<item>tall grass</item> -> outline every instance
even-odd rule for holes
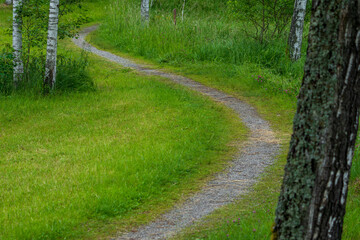
[[[266,42],[262,44],[245,36],[240,25],[223,17],[218,19],[213,15],[192,16],[189,12],[182,22],[179,16],[176,25],[174,24],[172,11],[156,10],[155,8],[152,12],[150,24],[145,27],[141,22],[138,6],[131,1],[127,0],[118,0],[108,6],[108,17],[101,26],[98,35],[101,40],[123,52],[127,52],[154,60],[160,63],[168,63],[176,65],[180,65],[188,62],[214,62],[239,65],[240,64],[251,63],[259,65],[272,71],[277,74],[284,75],[296,79],[301,77],[303,73],[304,58],[295,63],[291,62],[286,53],[286,38]]]
[[[41,55],[37,56],[32,56],[27,68],[26,68],[20,84],[15,88],[13,82],[13,70],[12,53],[4,50],[0,54],[0,95],[8,95],[16,91],[26,95],[41,94],[43,85],[43,79],[45,67],[45,57]],[[53,93],[76,91],[82,91],[95,90],[95,85],[88,72],[88,60],[86,54],[84,53],[78,56],[73,56],[69,54],[60,54],[57,59],[57,71],[55,88]]]

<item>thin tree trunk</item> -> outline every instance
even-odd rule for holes
[[[149,21],[149,0],[142,0],[141,5],[141,15],[142,21],[148,23]]]
[[[153,5],[153,1],[155,0],[151,0],[150,9]]]
[[[341,239],[350,172],[358,128],[360,108],[360,71],[358,67],[360,62],[360,7],[358,1],[339,0],[315,0],[312,7],[313,12],[309,38],[309,46],[303,82],[299,96],[297,113],[294,119],[294,132],[292,136],[282,188],[277,208],[273,239],[337,240]]]
[[[14,0],[13,5],[13,41],[14,57],[13,61],[14,65],[13,78],[15,88],[16,88],[23,77],[24,70],[22,58],[22,21],[21,12],[23,1],[21,0]]]
[[[59,16],[59,0],[50,0],[49,20],[48,27],[47,47],[46,62],[45,68],[44,89],[45,93],[49,92],[49,91],[55,87],[56,79],[56,69],[57,47],[58,24]]]
[[[182,10],[182,23],[184,20],[184,12],[186,1],[187,0],[184,0]]]
[[[307,0],[295,0],[294,10],[291,25],[289,37],[288,42],[290,56],[293,61],[297,61],[301,56],[301,51],[303,35],[304,22],[306,13],[306,10]]]
[[[14,2],[11,0],[6,0],[5,3],[5,4],[10,5]]]

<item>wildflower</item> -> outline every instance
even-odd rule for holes
[[[253,213],[255,214],[256,212],[254,209]]]
[[[253,229],[253,232],[256,232],[256,229]]]

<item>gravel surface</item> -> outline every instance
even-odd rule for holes
[[[168,239],[185,228],[217,209],[238,199],[249,191],[257,179],[267,166],[273,163],[275,157],[279,152],[279,143],[271,129],[268,122],[262,119],[253,107],[242,101],[229,95],[217,90],[203,85],[190,79],[181,76],[147,68],[143,66],[105,51],[102,51],[88,44],[84,40],[87,34],[95,30],[98,26],[94,26],[85,29],[80,33],[79,38],[73,40],[76,45],[88,51],[108,59],[125,67],[131,68],[148,75],[158,75],[169,79],[179,84],[201,93],[218,102],[222,103],[236,112],[241,120],[248,128],[250,132],[250,136],[247,142],[239,149],[238,153],[225,171],[216,175],[213,180],[207,183],[202,190],[192,196],[180,205],[176,206],[170,211],[164,214],[154,221],[146,225],[142,226],[127,233],[122,233],[115,239],[122,240],[159,239]]]

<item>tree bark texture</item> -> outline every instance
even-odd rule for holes
[[[149,0],[142,0],[141,5],[141,17],[143,22],[148,22],[149,20],[149,13],[150,5]]]
[[[360,46],[360,2],[352,0],[314,0],[312,8],[312,20],[310,28],[309,43],[303,81],[298,100],[297,114],[294,119],[293,131],[281,193],[276,212],[276,219],[273,231],[273,239],[301,239],[324,240],[341,239],[350,172],[359,122],[360,94],[359,66],[360,60],[359,54]]]
[[[295,0],[294,9],[291,25],[289,37],[288,42],[289,51],[291,59],[294,61],[298,60],[301,56],[301,51],[303,35],[304,22],[306,13],[306,10],[307,0]]]
[[[22,21],[21,12],[23,1],[21,0],[14,0],[13,11],[13,37],[14,61],[13,59],[14,67],[14,76],[13,74],[15,88],[17,87],[23,76],[24,72],[24,65],[22,59]]]
[[[22,58],[22,21],[21,12],[23,1],[21,0],[14,0],[13,5],[13,35],[12,33],[13,41],[13,51],[14,49],[13,56],[14,69],[13,74],[13,79],[15,87],[17,87],[23,76],[24,70]]]
[[[48,28],[47,47],[46,60],[45,71],[44,86],[45,92],[50,90],[55,87],[56,79],[56,70],[57,48],[57,39],[58,31],[59,9],[59,0],[50,0],[49,19]]]
[[[11,0],[6,0],[5,3],[5,4],[10,5],[14,2]]]

